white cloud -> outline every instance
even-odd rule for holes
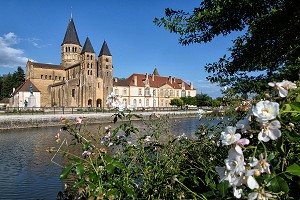
[[[10,32],[6,34],[5,34],[1,37],[0,38],[0,67],[5,67],[14,68],[18,66],[24,66],[28,60],[28,58],[24,56],[23,57],[24,51],[20,49],[14,48],[11,46],[18,44],[20,39],[14,33]]]
[[[199,80],[194,83],[194,87],[197,89],[197,93],[199,94],[201,93],[206,94],[211,97],[214,98],[218,97],[223,96],[221,92],[221,87],[220,87],[216,84],[210,83],[209,81],[205,80]]]

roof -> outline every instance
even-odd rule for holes
[[[112,56],[107,45],[106,41],[104,40],[101,50],[98,57],[103,56],[101,55]]]
[[[32,64],[34,68],[39,68],[50,69],[63,70],[63,67],[60,65],[48,64],[42,63],[38,63],[30,61],[28,61],[31,66]]]
[[[4,99],[0,100],[0,103],[4,104],[8,104],[9,102],[9,98],[2,98]]]
[[[147,75],[148,77],[149,86],[152,87],[158,88],[166,84],[171,86],[172,88],[177,89],[181,89],[182,87],[182,83],[183,83],[186,90],[194,90],[196,89],[191,89],[191,86],[189,85],[181,79],[180,78],[159,76],[154,75],[140,74],[132,74],[129,78],[125,79],[117,79],[117,82],[115,78],[113,84],[115,86],[135,86],[134,81],[134,77],[137,77],[137,87],[144,87],[146,86],[145,82]]]
[[[30,85],[32,85],[32,91],[35,92],[40,92],[40,90],[38,90],[38,88],[28,79],[16,89],[15,90],[12,94],[13,97],[16,93],[21,92],[30,92]]]
[[[83,48],[81,54],[82,54],[86,52],[92,53],[96,53],[95,52],[90,41],[88,37],[87,37]]]
[[[65,44],[76,44],[81,46],[77,33],[74,22],[72,17],[71,17],[66,31],[62,45]]]
[[[159,76],[159,74],[157,68],[155,68],[153,72],[154,75]]]
[[[67,70],[75,67],[80,66],[81,63],[79,62],[77,63],[76,63],[70,66],[65,68],[65,70]]]

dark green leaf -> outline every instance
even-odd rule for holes
[[[297,164],[295,163],[291,165],[292,166],[287,167],[286,172],[291,173],[289,174],[300,176],[300,166]]]
[[[71,165],[67,165],[63,170],[60,176],[60,179],[64,180],[65,179],[66,179],[68,175],[71,171],[74,166],[73,164],[69,164]]]
[[[285,180],[279,176],[277,176],[273,178],[270,182],[269,189],[274,192],[283,192],[287,193],[289,190],[289,188]]]
[[[220,192],[223,198],[224,196],[225,198],[228,188],[229,190],[229,182],[228,181],[224,181],[220,183],[217,185],[217,187]]]
[[[84,173],[84,165],[81,163],[77,165],[76,168],[76,173],[79,177],[80,179]]]

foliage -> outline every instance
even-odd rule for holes
[[[177,136],[172,135],[168,116],[153,115],[148,121],[144,121],[144,129],[139,130],[135,128],[132,119],[140,116],[122,112],[115,113],[112,118],[115,123],[121,120],[127,119],[114,129],[110,126],[104,127],[100,126],[97,133],[88,132],[84,124],[84,118],[77,118],[74,123],[62,117],[65,125],[56,136],[56,141],[61,144],[57,149],[49,147],[49,151],[62,153],[68,159],[64,166],[61,175],[62,180],[69,178],[74,181],[71,188],[67,189],[62,197],[67,199],[66,194],[73,194],[72,198],[91,199],[225,199],[234,198],[265,199],[273,198],[282,199],[299,199],[297,191],[300,185],[300,168],[299,164],[300,140],[299,132],[300,102],[300,88],[295,88],[291,82],[269,84],[279,90],[279,94],[286,94],[284,90],[290,88],[286,98],[271,96],[259,103],[242,100],[238,106],[230,109],[225,113],[211,116],[201,113],[199,130],[189,138],[184,134]],[[70,134],[73,138],[71,142],[61,139],[65,133]],[[234,190],[228,190],[231,186]]]
[[[160,19],[155,18],[154,23],[159,26],[164,26],[165,29],[180,35],[179,42],[184,45],[195,43],[204,43],[209,42],[219,35],[226,36],[232,33],[239,33],[239,36],[233,41],[233,45],[229,50],[231,55],[225,55],[215,62],[205,66],[207,72],[213,74],[207,78],[212,82],[217,82],[222,86],[228,86],[234,89],[235,93],[259,93],[264,92],[269,89],[264,83],[274,81],[278,81],[286,79],[293,81],[299,80],[299,67],[300,41],[298,35],[300,24],[300,2],[296,0],[270,0],[266,1],[246,0],[204,0],[190,13],[180,10],[177,11],[169,8],[165,9],[165,17]]]
[[[16,71],[12,74],[9,74],[11,73],[1,76],[0,77],[0,100],[4,98],[10,97],[11,93],[13,92],[13,88],[17,88],[18,87],[23,83],[25,82],[25,78],[24,71],[22,68],[23,67],[18,67]]]
[[[173,105],[178,107],[182,107],[184,103],[184,101],[183,100],[178,98],[175,98],[171,100],[170,105],[172,105],[173,107]]]

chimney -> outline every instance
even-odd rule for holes
[[[146,80],[148,80],[148,73],[146,73]]]
[[[191,81],[190,84],[190,88],[191,90],[195,88],[193,88],[193,83]]]
[[[173,77],[169,76],[169,81],[172,85],[172,78]]]
[[[134,76],[133,82],[134,86],[137,86],[137,76]]]
[[[176,80],[175,82],[176,78],[174,77],[173,79],[175,80],[173,81],[175,84]]]
[[[152,74],[152,80],[154,83],[154,76],[156,75]]]
[[[118,82],[118,78],[116,76],[114,79],[114,82]]]

